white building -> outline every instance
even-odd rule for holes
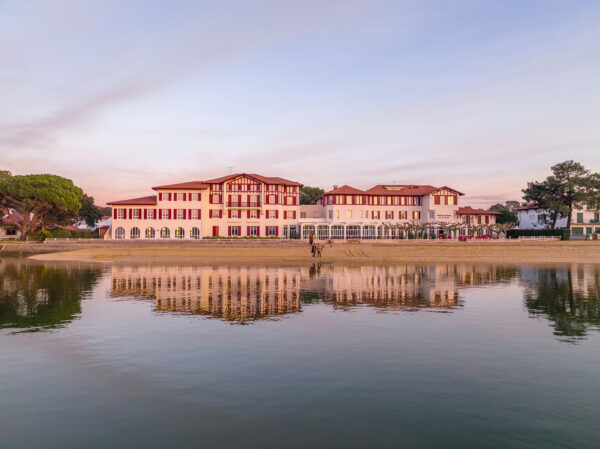
[[[516,211],[519,223],[518,229],[528,230],[543,229],[550,229],[551,217],[552,212],[546,209],[542,209],[537,206],[537,204],[530,204],[517,208]],[[565,228],[567,225],[567,217],[558,217],[556,223],[556,228]]]

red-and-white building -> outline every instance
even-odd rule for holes
[[[378,185],[365,191],[348,186],[337,187],[321,196],[315,205],[300,205],[300,191],[303,185],[283,178],[241,173],[204,181],[196,181],[152,187],[156,194],[150,196],[108,203],[113,210],[111,227],[104,237],[110,239],[199,239],[206,237],[266,237],[291,238],[298,236],[305,238],[314,233],[318,239],[354,239],[399,238],[398,232],[393,229],[394,224],[411,222],[428,223],[468,223],[493,224],[498,213],[459,207],[459,198],[464,194],[447,186],[437,187],[426,185]],[[443,233],[442,229],[435,229],[436,233]]]

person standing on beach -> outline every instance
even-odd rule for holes
[[[312,243],[311,248],[312,258],[314,259],[315,257],[317,244],[316,243]]]
[[[323,246],[322,244],[316,244],[315,246],[316,254],[317,258],[321,259],[321,253]]]
[[[311,247],[314,243],[313,233],[312,232],[309,236],[309,245],[311,245]]]

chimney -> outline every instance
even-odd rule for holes
[[[333,185],[333,189],[336,190],[334,189],[338,189],[338,185]]]

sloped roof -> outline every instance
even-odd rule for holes
[[[267,184],[279,184],[291,186],[298,186],[302,187],[303,184],[293,181],[278,177],[268,177],[256,174],[238,173],[208,180],[202,182],[209,184],[217,184],[233,179],[243,176],[245,176]]]
[[[539,205],[535,203],[532,203],[516,208],[516,210],[526,210],[539,209]]]
[[[106,204],[111,205],[157,205],[157,198],[154,194],[153,196],[149,196],[138,198],[124,200],[109,202]]]
[[[461,215],[499,215],[502,213],[493,211],[488,211],[481,209],[473,209],[469,208],[461,207],[458,210],[458,214]]]
[[[23,220],[23,216],[15,212],[10,215],[4,217],[0,219],[1,223],[6,225],[13,224],[21,223]]]
[[[190,190],[203,190],[209,187],[209,185],[201,181],[191,181],[187,182],[165,185],[152,187],[153,190],[164,189],[177,190],[181,189]]]
[[[343,185],[325,193],[324,194],[324,195],[333,194],[346,194],[350,195],[354,194],[358,194],[360,195],[365,194],[365,191],[357,189],[347,185]]]

